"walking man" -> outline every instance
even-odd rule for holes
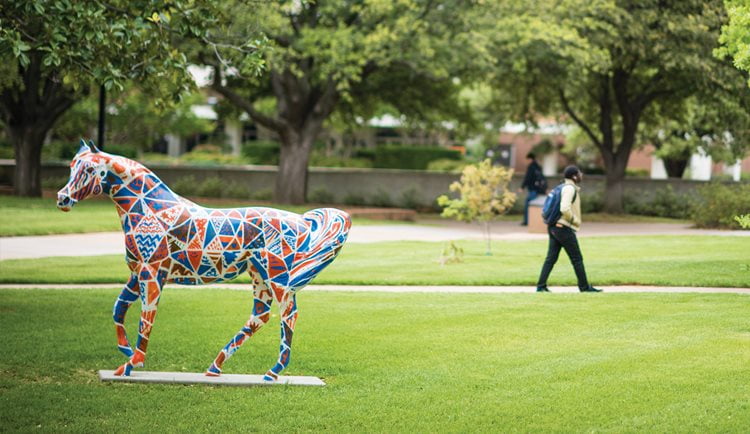
[[[581,226],[581,212],[580,185],[584,174],[575,166],[571,165],[564,169],[564,181],[560,193],[560,218],[555,222],[548,222],[549,245],[547,255],[541,271],[537,285],[537,292],[549,292],[547,285],[547,280],[558,258],[561,249],[565,249],[575,271],[580,292],[601,292],[601,290],[593,287],[588,283],[582,256],[577,239],[576,232]]]
[[[534,153],[530,152],[526,155],[527,160],[529,160],[524,179],[519,192],[523,189],[527,189],[528,193],[526,197],[524,209],[524,216],[521,225],[526,227],[528,224],[528,215],[529,203],[533,200],[540,194],[546,193],[547,186],[547,182],[540,165],[536,162]]]

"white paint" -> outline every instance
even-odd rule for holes
[[[165,139],[167,143],[167,152],[170,157],[179,157],[183,152],[182,143],[180,137],[176,135],[172,134],[166,134]]]
[[[542,163],[542,168],[544,176],[553,176],[557,174],[558,170],[558,165],[557,167],[558,159],[558,152],[556,149],[550,153],[543,156]]]
[[[227,119],[224,126],[224,130],[227,136],[232,151],[232,155],[236,156],[240,155],[241,148],[242,130],[242,126],[240,122],[231,119]]]
[[[711,179],[712,159],[709,155],[703,155],[699,153],[691,155],[690,164],[690,171],[691,179],[694,180],[708,181]]]
[[[651,179],[667,179],[668,176],[663,160],[655,156],[652,156],[651,165],[650,175]]]
[[[130,376],[115,376],[112,370],[99,370],[99,377],[101,381],[141,383],[193,384],[200,384],[234,386],[272,386],[281,385],[304,386],[326,386],[325,382],[318,377],[306,376],[281,376],[274,382],[264,381],[262,375],[224,374],[220,376],[207,376],[203,373],[166,372],[146,371],[132,371]]]
[[[725,165],[724,169],[724,173],[732,177],[733,181],[738,182],[741,180],[742,169],[740,160],[737,160],[735,164],[731,165]]]

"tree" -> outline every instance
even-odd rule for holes
[[[474,1],[386,0],[359,1],[327,0],[309,1],[284,0],[250,8],[239,1],[230,5],[234,20],[222,30],[227,41],[257,30],[268,36],[273,48],[264,52],[268,68],[262,76],[254,76],[243,71],[243,53],[215,44],[199,53],[202,62],[215,68],[213,88],[246,113],[257,123],[275,132],[281,143],[280,161],[275,190],[275,200],[284,203],[303,203],[306,195],[308,158],[313,144],[325,122],[337,109],[354,119],[357,115],[370,113],[385,103],[403,112],[425,120],[435,113],[455,112],[461,107],[455,101],[459,85],[452,80],[470,54],[473,44],[467,44],[465,15]],[[254,103],[268,95],[275,97],[275,113],[263,113]]]
[[[563,113],[586,133],[601,154],[606,172],[604,208],[609,212],[622,212],[623,182],[630,153],[637,144],[638,133],[647,111],[653,104],[678,102],[695,95],[705,95],[709,89],[733,87],[731,83],[722,83],[729,65],[711,55],[717,44],[721,27],[727,19],[722,1],[693,0],[653,1],[568,0],[564,1],[542,1],[518,10],[501,2],[514,16],[497,25],[505,31],[496,32],[493,49],[498,59],[497,86],[510,98],[519,101],[516,105],[519,114],[531,118],[544,114]]]
[[[215,25],[217,14],[210,1],[173,1],[168,4],[154,0],[114,0],[85,2],[29,0],[5,0],[0,5],[0,109],[0,118],[15,149],[16,165],[14,184],[16,194],[22,196],[40,196],[40,157],[44,138],[59,117],[94,87],[102,85],[107,89],[120,88],[130,78],[147,87],[151,84],[175,96],[193,84],[186,71],[187,63],[184,54],[173,46],[174,39],[180,37],[205,38],[208,27]]]
[[[444,208],[441,216],[467,222],[479,222],[483,227],[487,244],[487,255],[491,255],[491,242],[489,221],[507,212],[514,205],[516,194],[508,190],[508,184],[512,176],[513,171],[500,166],[493,166],[491,160],[487,159],[479,163],[467,166],[463,169],[460,180],[451,184],[450,190],[459,194],[459,198],[451,199],[446,195],[441,195],[437,200],[439,205]]]

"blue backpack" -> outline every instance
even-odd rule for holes
[[[555,187],[546,197],[542,210],[542,220],[549,226],[555,225],[562,215],[561,210],[561,195],[562,189],[566,184],[563,183]],[[576,199],[577,191],[574,190],[573,202]]]

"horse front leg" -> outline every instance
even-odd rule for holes
[[[281,332],[280,352],[277,362],[264,376],[264,381],[276,381],[283,370],[287,367],[290,362],[292,339],[298,314],[296,302],[296,295],[292,292],[285,292],[280,302]]]
[[[133,367],[142,367],[145,362],[146,353],[150,335],[154,322],[162,289],[166,276],[167,272],[160,272],[157,266],[153,266],[149,264],[144,264],[141,268],[138,278],[141,302],[141,313],[139,327],[139,335],[136,344],[135,351],[128,361],[117,369],[114,374],[118,376],[129,376]]]
[[[129,358],[134,354],[129,342],[124,324],[126,314],[131,305],[139,297],[138,279],[137,275],[133,274],[116,300],[113,309],[113,318],[115,325],[118,344],[118,349]]]

